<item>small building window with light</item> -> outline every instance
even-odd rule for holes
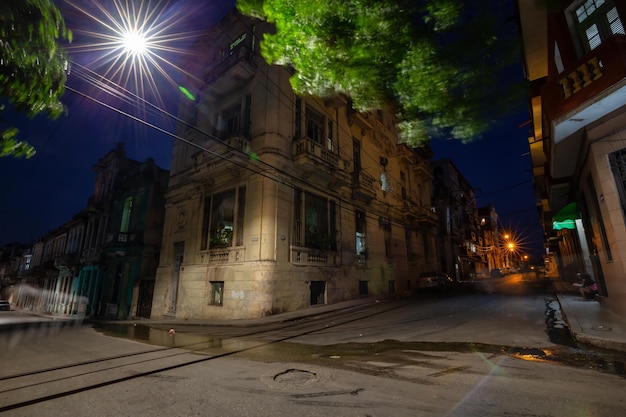
[[[128,233],[132,214],[133,206],[133,198],[132,196],[125,199],[123,208],[122,213],[122,217],[120,227],[120,233]]]

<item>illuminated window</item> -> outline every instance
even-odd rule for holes
[[[133,197],[128,197],[125,201],[122,213],[122,217],[120,227],[120,233],[127,233],[129,229],[130,222],[132,214],[133,202]]]
[[[356,241],[356,253],[360,255],[367,255],[367,247],[365,238],[366,236],[366,221],[365,212],[356,210],[355,215]]]
[[[202,251],[208,248],[222,248],[243,245],[243,238],[244,220],[246,187],[240,187],[237,189],[233,189],[207,197],[204,204],[203,231],[201,246]]]

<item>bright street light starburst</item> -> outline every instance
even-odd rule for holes
[[[156,105],[163,108],[164,104],[159,91],[165,85],[171,85],[173,91],[178,90],[178,84],[172,76],[192,76],[175,63],[173,59],[194,53],[188,46],[190,41],[198,38],[198,31],[179,32],[179,28],[188,27],[184,21],[195,12],[193,8],[179,6],[176,1],[164,1],[138,2],[131,0],[112,0],[108,2],[97,1],[66,0],[67,4],[83,18],[79,26],[71,29],[75,34],[75,44],[68,48],[70,54],[84,54],[89,56],[83,65],[101,76],[100,80],[92,79],[88,81],[103,91],[124,96],[123,92],[115,92],[116,88],[129,91],[146,100],[154,100]],[[144,109],[142,105],[136,103],[140,111]]]
[[[126,53],[132,56],[142,55],[146,53],[147,49],[147,41],[143,34],[136,31],[130,31],[123,34],[123,43]]]

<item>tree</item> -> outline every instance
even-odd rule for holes
[[[59,101],[64,92],[68,65],[65,53],[59,47],[59,41],[71,41],[71,32],[66,28],[65,23],[59,11],[51,0],[1,0],[0,5],[0,97],[5,101],[0,109],[4,111],[4,104],[9,103],[17,110],[26,113],[31,117],[43,113],[54,120],[64,112],[64,105]],[[12,126],[0,132],[0,156],[13,155],[23,157],[31,157],[35,152],[33,147],[17,138],[18,130]]]
[[[244,14],[263,19],[275,25],[276,32],[264,35],[260,50],[268,63],[288,66],[295,70],[290,81],[296,93],[317,95],[323,97],[336,94],[349,96],[355,109],[363,111],[387,107],[396,111],[403,140],[410,145],[419,146],[431,138],[452,136],[465,142],[475,139],[488,130],[510,103],[520,100],[523,89],[506,74],[521,54],[517,34],[513,29],[506,33],[506,22],[497,21],[498,11],[489,5],[495,1],[483,0],[238,0],[237,7]]]

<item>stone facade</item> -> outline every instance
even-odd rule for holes
[[[186,81],[188,90],[198,91],[193,100],[180,103],[180,140],[174,144],[160,261],[157,271],[151,317],[236,319],[259,317],[363,296],[413,291],[418,273],[437,268],[437,219],[431,205],[431,174],[428,148],[413,149],[399,142],[392,111],[356,112],[345,97],[298,96],[291,90],[288,68],[267,65],[259,53],[259,42],[264,31],[271,29],[267,24],[232,13],[207,33],[197,50],[199,58],[188,66],[195,76]]]

